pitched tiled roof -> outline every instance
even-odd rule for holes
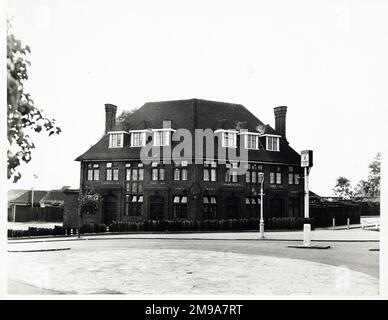
[[[188,100],[180,100],[156,102],[150,102],[146,103],[129,116],[125,122],[127,130],[135,130],[163,128],[163,121],[170,120],[172,129],[184,128],[190,131],[194,136],[194,129],[211,129],[214,131],[218,129],[246,129],[251,132],[257,132],[271,134],[280,134],[269,126],[264,124],[242,105],[222,102],[211,101],[199,99],[190,99]],[[140,148],[129,148],[129,138],[122,148],[108,148],[109,140],[107,134],[104,137],[83,154],[76,159],[77,161],[90,160],[122,160],[139,159],[140,152]],[[291,148],[285,139],[281,139],[280,146],[281,152],[269,152],[262,148],[259,150],[249,150],[249,159],[254,161],[284,163],[297,165],[300,164],[300,155]],[[178,143],[180,142],[173,142],[172,147]],[[217,150],[217,145],[215,142],[215,153]]]
[[[16,198],[8,202],[15,204],[22,204],[31,203],[32,199],[32,193],[30,189],[29,191],[25,192]],[[39,190],[34,190],[34,200],[33,198],[34,203],[39,203],[40,200],[46,195],[47,191]]]
[[[64,201],[65,196],[64,194],[64,190],[51,190],[46,193],[46,195],[39,201],[42,203],[63,203]]]
[[[23,194],[29,191],[30,190],[24,189],[9,189],[7,193],[7,198],[8,202],[9,202],[17,198]]]

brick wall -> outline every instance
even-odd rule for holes
[[[78,204],[78,202],[79,190],[70,189],[66,189],[68,190],[64,191],[65,196],[64,205],[63,222],[63,226],[66,227],[78,227],[79,225]]]

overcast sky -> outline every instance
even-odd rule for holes
[[[314,166],[311,172],[310,185],[312,190],[321,195],[330,195],[336,179],[339,175],[348,177],[353,185],[367,177],[369,164],[383,144],[382,130],[388,99],[387,59],[388,55],[387,1],[301,1],[166,1],[10,0],[7,7],[8,16],[13,18],[14,34],[32,49],[28,86],[36,104],[47,117],[55,118],[63,133],[48,138],[44,133],[34,136],[36,146],[30,163],[22,168],[23,177],[18,184],[9,184],[13,188],[31,188],[33,173],[38,176],[34,183],[37,189],[59,188],[65,185],[77,188],[79,184],[79,163],[74,160],[100,138],[104,131],[104,103],[116,104],[119,112],[153,101],[198,98],[243,104],[263,122],[274,126],[273,107],[287,105],[287,137],[292,147],[299,152],[304,149],[314,149]]]

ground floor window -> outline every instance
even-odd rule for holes
[[[143,200],[143,196],[141,195],[125,195],[125,206],[124,215],[127,216],[141,216],[142,212]]]
[[[172,215],[173,213],[173,218],[187,218],[187,196],[174,196],[173,199],[172,210],[173,208]]]
[[[289,201],[289,216],[294,217],[299,217],[300,215],[300,199],[296,197],[294,198],[290,197],[288,203]]]
[[[216,219],[217,215],[217,202],[216,197],[210,196],[204,196],[203,199],[203,219],[206,220]]]
[[[255,197],[247,197],[246,200],[246,216],[252,218],[259,218],[260,216],[260,199],[259,199]]]

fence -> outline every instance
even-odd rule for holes
[[[380,216],[380,203],[378,202],[362,201],[361,203],[360,201],[361,209],[361,215],[364,216]]]
[[[15,213],[14,222],[28,222],[32,221],[47,222],[63,222],[63,207],[37,207],[19,206],[15,206]],[[8,212],[8,219],[12,221],[12,210]]]
[[[257,231],[259,228],[259,219],[255,218],[248,219],[206,220],[185,220],[181,221],[169,220],[148,220],[139,222],[121,221],[114,221],[109,230],[113,232],[140,231],[237,231],[250,230]],[[294,217],[265,218],[264,221],[266,230],[299,230],[303,229],[303,224],[308,222],[309,219]],[[309,222],[310,222],[314,228],[313,218]]]
[[[95,233],[114,232],[128,232],[147,231],[151,232],[170,231],[206,231],[242,231],[246,230],[253,231],[258,231],[259,227],[259,219],[254,218],[248,219],[209,220],[198,221],[190,220],[179,221],[169,220],[147,220],[139,222],[119,221],[115,221],[108,227],[103,224],[84,224],[81,228],[81,233]],[[266,230],[301,230],[304,223],[311,223],[313,230],[314,226],[314,220],[295,217],[281,217],[277,218],[269,218],[265,219],[265,226]],[[27,230],[8,230],[8,237],[27,237],[53,235],[74,235],[78,233],[78,228],[66,228],[55,226],[54,229],[44,228],[30,228]]]
[[[333,225],[333,219],[335,219],[335,225],[346,225],[348,217],[350,220],[350,224],[360,224],[361,207],[359,204],[353,203],[325,202],[327,203],[315,204],[310,204],[310,216],[314,219],[315,227],[329,227]]]

